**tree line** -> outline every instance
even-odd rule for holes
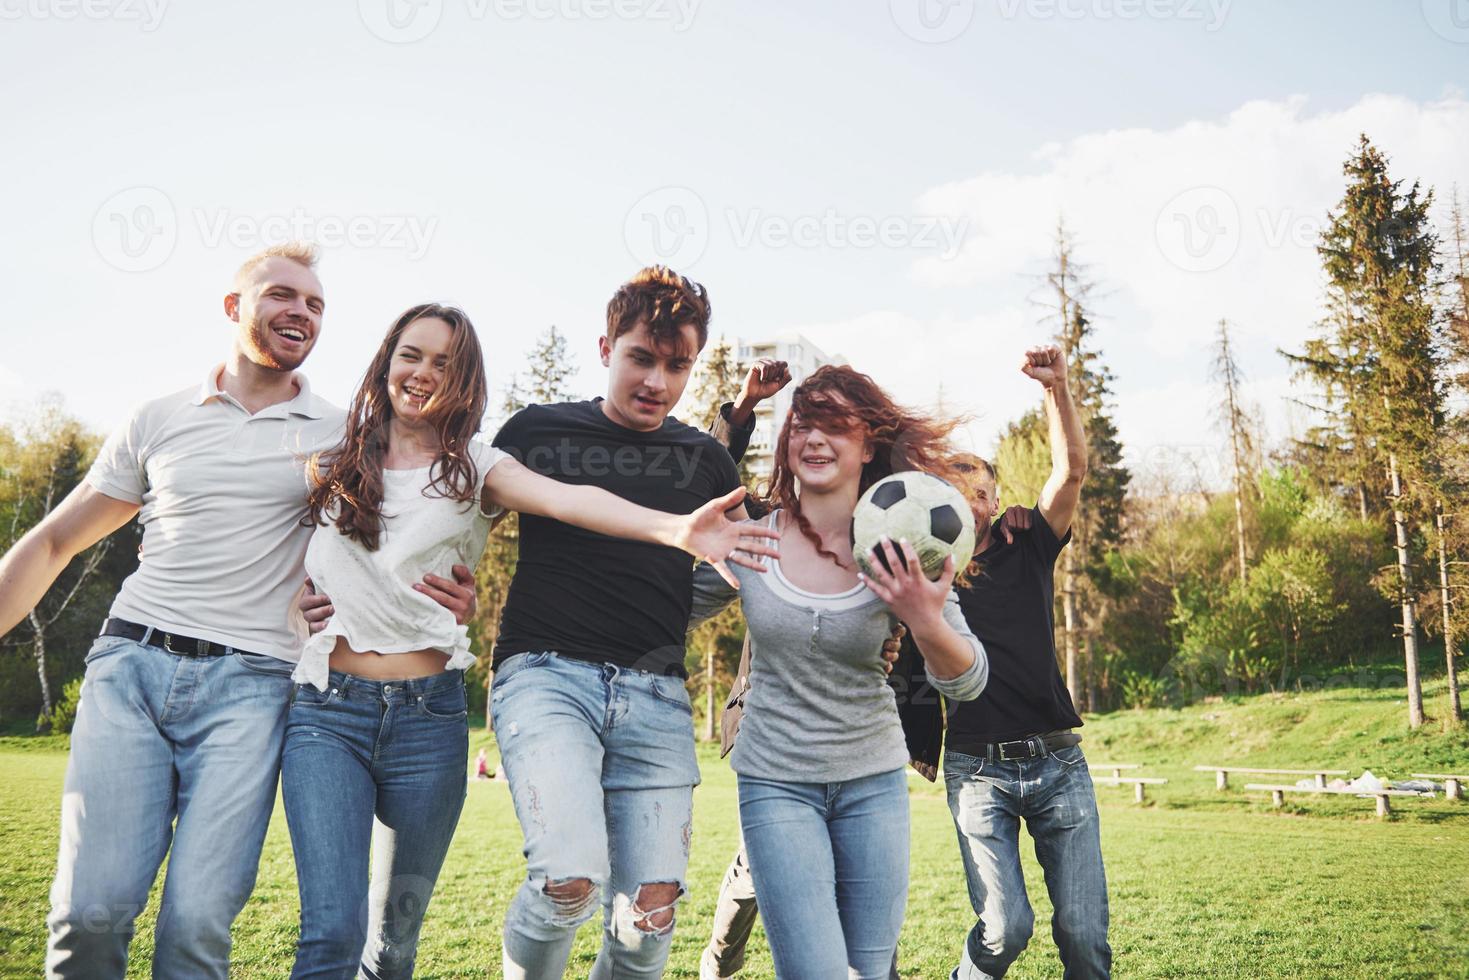
[[[1114,418],[1114,376],[1096,340],[1096,320],[1103,315],[1101,285],[1079,258],[1075,237],[1058,221],[1052,257],[1036,291],[1040,314],[1067,356],[1073,393],[1086,425],[1089,465],[1082,501],[1057,573],[1057,651],[1072,698],[1083,711],[1178,704],[1212,695],[1303,687],[1376,665],[1394,648],[1401,660],[1411,728],[1432,717],[1452,726],[1462,719],[1455,655],[1469,629],[1469,614],[1457,600],[1469,583],[1469,231],[1456,187],[1442,208],[1433,189],[1392,177],[1387,156],[1363,135],[1343,162],[1344,189],[1316,245],[1325,285],[1320,318],[1301,349],[1279,351],[1295,372],[1297,403],[1313,420],[1304,433],[1267,447],[1261,407],[1250,402],[1227,309],[1200,314],[1212,339],[1199,371],[1216,395],[1214,430],[1227,481],[1192,472],[1189,458],[1155,460],[1146,473],[1130,471]],[[122,579],[136,567],[140,533],[136,521],[74,560],[34,613],[0,645],[0,724],[66,728],[77,696],[84,655]],[[49,402],[24,423],[0,428],[0,548],[7,549],[81,481],[101,439]],[[518,554],[518,519],[512,514],[495,527],[477,573],[479,611],[471,630],[481,662],[469,675],[472,706],[486,710],[489,658]],[[738,663],[744,627],[733,609],[691,634],[686,664],[706,737]],[[1045,418],[1037,406],[1008,423],[993,450],[1003,504],[1033,504],[1050,468]],[[553,325],[537,341],[486,422],[487,433],[524,405],[568,400],[576,367],[563,334]],[[738,389],[747,368],[721,337],[702,357],[684,420],[705,428]],[[1442,644],[1448,694],[1431,715],[1422,695],[1424,642]]]

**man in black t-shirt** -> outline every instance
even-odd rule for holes
[[[982,535],[974,552],[978,568],[968,586],[957,589],[966,621],[983,643],[990,659],[990,684],[976,701],[949,704],[944,767],[949,805],[956,824],[972,907],[979,919],[970,932],[953,979],[970,980],[1003,976],[1031,938],[1034,922],[1019,858],[1019,829],[1022,819],[1032,837],[1054,908],[1052,931],[1068,979],[1109,977],[1108,904],[1095,794],[1075,729],[1082,725],[1057,665],[1054,637],[1054,563],[1068,542],[1086,468],[1087,450],[1082,424],[1066,383],[1066,359],[1056,346],[1029,349],[1021,370],[1043,385],[1053,467],[1027,529],[1002,542],[991,523],[999,511],[996,475],[989,463],[973,457],[968,491]]]
[[[508,978],[561,978],[577,928],[602,909],[605,935],[591,977],[661,977],[669,953],[675,904],[684,892],[691,827],[692,790],[699,780],[683,660],[691,597],[692,562],[680,551],[592,534],[553,520],[522,514],[518,565],[509,590],[493,657],[492,720],[516,811],[524,832],[528,874],[505,914],[503,975]],[[506,423],[493,442],[536,471],[565,482],[593,484],[646,507],[685,515],[740,485],[731,452],[713,438],[667,415],[679,400],[707,336],[710,307],[703,287],[661,266],[643,270],[612,297],[599,353],[609,372],[607,395],[591,401],[525,408]],[[782,370],[763,380],[753,371],[739,402],[725,412],[734,439],[748,441],[754,402],[779,390]],[[742,504],[730,517],[745,518]]]

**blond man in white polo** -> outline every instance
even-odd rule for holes
[[[129,939],[165,855],[170,859],[158,915],[153,975],[158,980],[226,980],[231,924],[252,890],[277,783],[283,724],[300,640],[287,623],[303,578],[302,561],[310,530],[300,524],[305,502],[304,457],[337,441],[344,413],[313,395],[299,368],[319,338],[324,302],[314,247],[289,245],[269,249],[241,266],[223,308],[236,327],[230,354],[198,386],[146,402],[108,439],[83,484],[0,560],[0,636],[11,630],[32,609],[72,557],[137,516],[144,528],[141,565],[124,583],[86,660],[85,684],[72,737],[62,808],[60,849],[51,898],[46,977],[98,980],[125,976]],[[467,601],[465,591],[434,577],[424,588],[452,608]]]

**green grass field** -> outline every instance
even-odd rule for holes
[[[1267,794],[1217,793],[1210,775],[1191,772],[1193,764],[1233,763],[1286,768],[1320,765],[1400,778],[1412,771],[1465,772],[1469,767],[1469,733],[1407,732],[1402,689],[1370,685],[1292,696],[1263,696],[1173,710],[1126,712],[1088,718],[1085,747],[1093,762],[1137,762],[1171,781],[1138,807],[1127,788],[1098,787],[1111,899],[1115,972],[1118,977],[1469,977],[1469,801],[1404,799],[1389,822],[1376,820],[1370,799],[1297,797],[1282,811],[1271,810]],[[425,929],[417,975],[426,978],[497,976],[502,913],[522,874],[519,831],[503,782],[471,783],[469,799]],[[65,753],[61,739],[5,738],[0,747],[0,977],[39,976]],[[943,789],[913,777],[913,876],[899,965],[904,977],[945,977],[971,919]],[[705,782],[697,792],[689,896],[681,907],[668,976],[695,977],[723,870],[737,843],[734,777],[712,751],[701,752]],[[285,822],[279,811],[269,833],[256,893],[236,924],[233,977],[281,978],[289,971],[296,924],[295,882]],[[1050,909],[1033,855],[1025,857],[1038,934],[1009,975],[1024,978],[1058,977],[1061,969],[1048,933]],[[140,921],[129,976],[148,976],[152,909]],[[569,976],[586,976],[600,933],[591,924],[579,936]],[[745,976],[771,977],[770,958],[758,933]],[[1442,681],[1427,685],[1430,714],[1442,699]],[[493,740],[476,731],[474,749]]]

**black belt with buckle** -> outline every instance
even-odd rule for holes
[[[109,617],[104,623],[100,635],[121,637],[165,650],[176,655],[187,657],[210,657],[223,656],[233,652],[242,652],[228,645],[152,628],[125,620]]]
[[[989,743],[982,742],[950,746],[953,751],[984,758],[988,761],[1017,761],[1042,757],[1056,750],[1080,744],[1082,737],[1071,730],[1061,730],[1031,736],[1018,740]]]

